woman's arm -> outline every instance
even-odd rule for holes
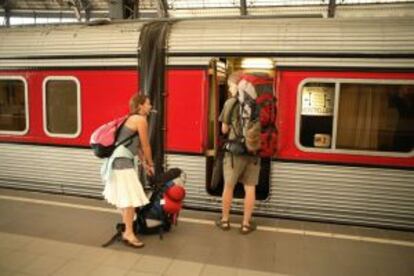
[[[154,173],[154,164],[152,158],[152,152],[149,141],[148,132],[148,123],[146,119],[146,117],[140,116],[139,117],[137,121],[137,129],[139,134],[141,147],[142,151],[142,155],[144,166],[146,170],[149,175],[153,175]]]

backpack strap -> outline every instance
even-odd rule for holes
[[[229,118],[230,123],[230,127],[233,131],[236,137],[235,141],[238,138],[242,138],[243,136],[237,131],[233,121],[232,119],[233,113],[235,109],[238,104],[238,101],[235,101],[230,110],[229,114],[230,118]],[[231,156],[231,167],[234,168],[234,154],[230,152]],[[226,140],[231,142],[233,140],[228,139]]]
[[[121,223],[118,223],[116,226],[116,232],[111,239],[106,242],[107,243],[102,244],[102,247],[107,247],[112,244],[116,241],[121,241],[122,239],[122,234],[125,230],[125,224]]]
[[[230,126],[233,130],[237,138],[242,138],[243,136],[243,134],[238,132],[236,129],[236,127],[233,122],[232,118],[231,118],[235,109],[238,105],[238,103],[240,108],[240,105],[237,100],[232,106],[229,113],[230,119]],[[238,119],[241,119],[241,117],[240,115]],[[241,120],[237,120],[240,122],[241,122]],[[242,126],[241,124],[241,128],[242,130]]]
[[[138,134],[136,131],[135,133],[131,135],[116,143],[116,147],[118,147],[118,146],[123,144],[128,141],[132,142],[130,141],[136,136],[138,136]]]
[[[115,141],[117,141],[123,127],[124,127],[125,123],[131,116],[132,115],[126,115],[125,118],[118,128],[115,133]],[[115,147],[119,147],[118,146],[123,144],[128,141],[133,140],[131,139],[138,135],[138,133],[137,132],[133,132],[135,133],[127,137],[122,140],[115,143]]]

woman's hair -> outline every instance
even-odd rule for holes
[[[131,98],[129,104],[130,110],[130,114],[138,114],[140,110],[140,106],[144,104],[148,98],[148,96],[141,93],[139,94],[135,93]]]

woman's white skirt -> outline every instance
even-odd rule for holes
[[[105,183],[105,187],[103,193],[104,197],[109,203],[114,205],[119,208],[134,207],[140,207],[145,205],[149,203],[149,201],[140,182],[136,172],[133,168],[129,169],[116,169],[112,170],[111,176],[110,180]]]

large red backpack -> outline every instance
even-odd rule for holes
[[[240,92],[240,83],[247,89],[253,89],[256,97],[255,103],[256,103],[255,118],[260,121],[261,130],[260,137],[261,142],[259,154],[262,157],[272,157],[276,151],[277,147],[277,137],[278,139],[276,124],[277,111],[276,108],[276,99],[273,93],[273,79],[265,75],[250,74],[246,74],[241,77],[241,81],[239,83],[239,94]]]

